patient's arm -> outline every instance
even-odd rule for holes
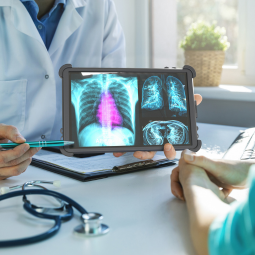
[[[210,226],[213,221],[216,217],[229,211],[231,207],[222,201],[225,196],[223,192],[213,183],[211,182],[206,173],[202,168],[188,164],[181,158],[179,165],[180,177],[180,181],[183,187],[184,195],[186,201],[189,214],[191,236],[194,246],[196,250],[199,255],[204,255],[208,254],[208,235]]]
[[[218,186],[224,188],[225,196],[226,196],[230,193],[232,189],[241,189],[246,188],[249,171],[251,165],[255,163],[254,161],[240,161],[218,160],[214,160],[207,158],[203,156],[198,156],[194,153],[187,150],[185,150],[182,154],[183,159],[188,163],[194,166],[200,167],[205,170],[210,180]],[[177,168],[172,171],[171,180],[171,186],[172,192],[177,198],[183,199],[183,191],[179,179],[179,168]]]
[[[192,240],[196,250],[199,255],[205,255],[210,253],[210,255],[238,255],[255,254],[255,246],[254,244],[255,236],[255,166],[251,167],[249,173],[249,186],[250,188],[248,197],[243,201],[233,203],[231,206],[224,203],[221,199],[224,198],[224,194],[215,184],[211,182],[206,173],[202,168],[188,164],[182,158],[179,163],[180,181],[184,190],[184,194],[188,209],[190,222],[190,229]]]
[[[204,169],[207,173],[212,181],[218,181],[217,185],[224,188],[239,189],[246,188],[249,171],[251,165],[255,163],[255,161],[244,161],[238,160],[234,161],[221,159],[217,160],[213,160],[209,158],[202,156],[198,156],[194,153],[190,151],[186,150],[183,154],[183,158],[187,163],[198,166]]]
[[[222,214],[224,214],[230,210],[230,206],[223,202],[219,198],[211,189],[206,187],[209,184],[210,180],[202,177],[202,186],[200,186],[193,184],[188,187],[190,188],[184,188],[184,194],[189,214],[190,230],[191,236],[194,246],[196,250],[199,255],[204,255],[209,254],[208,249],[209,251],[208,243],[209,229],[211,224],[216,218]]]

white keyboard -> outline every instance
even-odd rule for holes
[[[238,136],[229,148],[223,157],[224,159],[235,160],[255,160],[255,128],[250,128],[239,134]]]

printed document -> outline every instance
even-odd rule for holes
[[[111,170],[115,166],[119,166],[141,161],[133,156],[133,153],[127,153],[122,156],[118,158],[114,157],[112,153],[107,153],[103,155],[89,157],[85,158],[67,157],[61,154],[44,150],[40,150],[38,153],[33,156],[33,158],[44,162],[50,164],[58,166],[68,170],[84,174],[91,172],[106,170]],[[164,153],[159,153],[154,156],[153,160],[165,159]]]

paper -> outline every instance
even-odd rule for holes
[[[44,150],[40,150],[37,154],[32,157],[35,159],[59,166],[68,170],[84,174],[97,171],[107,170],[111,170],[114,166],[118,166],[127,164],[141,161],[133,156],[133,153],[128,153],[118,158],[114,157],[112,153],[109,153],[102,155],[85,158],[67,157],[61,154]],[[158,160],[166,158],[162,155],[155,155],[153,160]]]

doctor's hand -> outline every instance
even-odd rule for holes
[[[222,160],[213,160],[203,156],[198,156],[194,153],[188,150],[182,152],[181,161],[185,162],[188,165],[201,168],[206,172],[210,180],[219,187],[221,188],[226,197],[228,196],[233,189],[241,189],[246,188],[247,180],[250,168],[253,162],[238,161]],[[173,194],[180,199],[184,200],[183,192],[183,188],[180,182],[180,168],[178,167],[172,171],[171,178],[171,190]]]
[[[154,151],[137,151],[132,155],[137,158],[143,160],[151,159],[155,156],[156,152]],[[164,149],[165,156],[169,159],[172,160],[176,157],[176,152],[174,148],[171,144],[165,144]],[[196,94],[195,93],[194,98],[198,106],[202,101],[202,96],[198,94]],[[119,157],[126,153],[114,153],[112,154],[116,157]]]
[[[0,148],[0,180],[6,179],[6,178],[19,175],[25,171],[31,162],[32,156],[38,152],[41,148],[32,148],[27,144],[22,144],[10,150],[5,150]],[[9,140],[15,143],[23,143],[27,140],[21,135],[16,127],[2,124],[0,124],[0,147],[2,143],[7,143]]]

